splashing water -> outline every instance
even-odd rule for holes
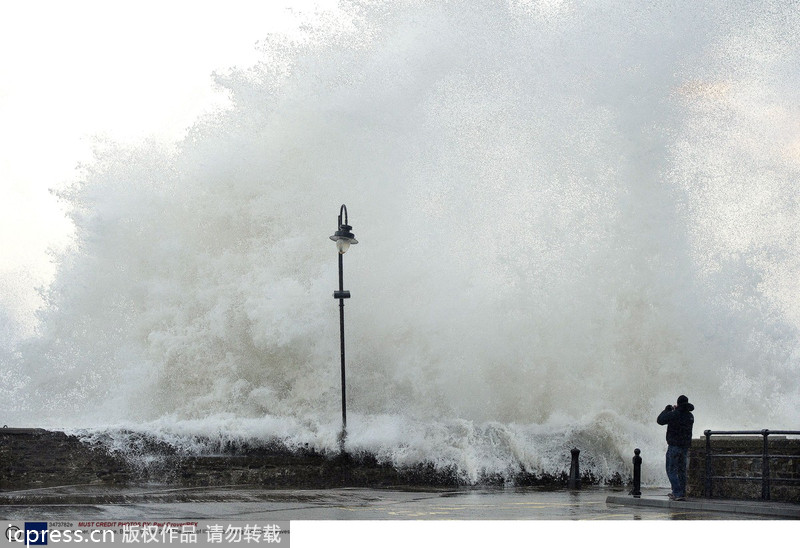
[[[696,436],[705,428],[789,428],[800,415],[800,289],[798,239],[800,232],[800,8],[792,3],[709,2],[677,8],[672,2],[486,2],[344,2],[340,14],[308,26],[302,39],[267,38],[261,64],[217,76],[231,97],[231,108],[199,121],[176,147],[104,145],[63,198],[71,208],[78,235],[47,295],[37,335],[3,357],[2,416],[38,426],[140,429],[168,437],[264,437],[334,449],[340,419],[336,251],[328,239],[343,201],[360,244],[345,256],[345,286],[354,296],[346,304],[349,445],[401,465],[425,461],[459,468],[472,481],[484,473],[562,470],[573,445],[589,456],[596,475],[626,474],[634,447],[643,447],[646,481],[662,481],[663,428],[654,424],[657,413],[684,392],[696,406]]]

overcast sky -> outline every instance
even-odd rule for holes
[[[259,58],[256,43],[272,32],[294,32],[300,20],[318,10],[334,9],[337,0],[226,0],[217,2],[180,0],[32,0],[0,4],[0,217],[0,304],[14,318],[38,304],[35,287],[45,285],[54,273],[46,250],[60,248],[67,240],[69,225],[49,189],[58,189],[75,179],[77,164],[90,158],[92,137],[97,135],[131,143],[144,138],[177,140],[199,115],[225,101],[213,88],[212,71],[253,64]]]

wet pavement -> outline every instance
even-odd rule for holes
[[[352,488],[321,490],[267,490],[243,486],[187,489],[141,487],[118,489],[89,486],[71,486],[0,493],[0,520],[70,520],[223,519],[288,521],[305,520],[732,520],[777,519],[772,517],[669,507],[627,506],[607,503],[607,497],[627,496],[626,492],[620,489],[589,487],[577,491],[528,488],[482,489],[393,490]],[[642,496],[666,500],[667,489],[645,489]]]

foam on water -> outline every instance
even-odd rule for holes
[[[353,292],[346,309],[349,444],[399,464],[427,461],[458,468],[471,480],[483,473],[563,469],[575,445],[600,477],[627,472],[634,447],[642,447],[648,481],[662,481],[663,430],[653,419],[682,392],[696,404],[696,428],[790,428],[800,415],[800,288],[798,242],[800,231],[800,8],[790,3],[711,2],[677,7],[673,3],[513,2],[355,2],[343,2],[341,15],[310,25],[301,39],[268,38],[262,43],[263,63],[217,76],[231,98],[231,107],[195,124],[184,141],[169,149],[153,144],[129,148],[106,142],[63,198],[71,208],[77,236],[49,289],[36,336],[4,352],[0,409],[9,424],[146,431],[171,439],[277,437],[288,443],[335,449],[340,417],[336,252],[330,240],[343,202],[360,243],[345,256],[345,288]]]

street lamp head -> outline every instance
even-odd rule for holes
[[[340,254],[344,254],[349,249],[350,245],[357,244],[358,242],[352,232],[352,227],[348,223],[346,206],[342,204],[338,220],[338,230],[329,238],[337,243],[337,248]]]
[[[335,241],[340,254],[344,254],[349,249],[350,245],[358,243],[351,231],[352,227],[343,223],[339,228],[334,235],[330,236],[331,240]]]
[[[352,243],[357,243],[357,241],[350,242],[352,241],[344,238],[336,241],[337,248],[339,253],[342,254],[346,253]]]

